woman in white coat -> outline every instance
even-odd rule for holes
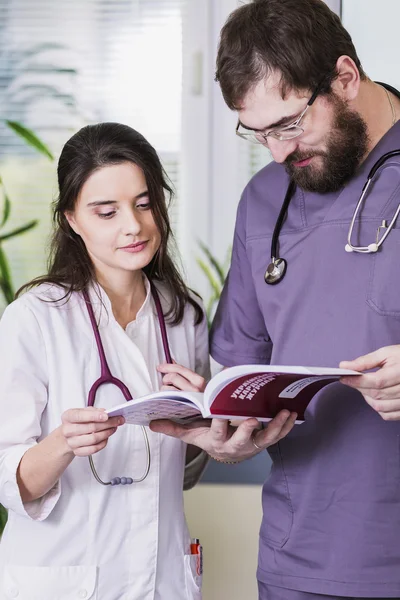
[[[157,154],[143,136],[125,125],[106,123],[83,128],[65,144],[58,165],[59,197],[54,207],[55,228],[48,274],[35,280],[4,312],[0,325],[0,501],[10,513],[0,546],[0,599],[37,600],[198,600],[201,596],[195,558],[190,556],[190,539],[185,522],[182,491],[187,447],[182,442],[134,425],[123,425],[122,417],[108,418],[104,410],[124,400],[116,385],[106,384],[97,389],[94,406],[88,406],[89,391],[104,367],[99,355],[101,345],[111,374],[125,384],[134,398],[164,387],[202,391],[209,372],[206,319],[196,297],[186,287],[172,261],[169,250],[170,232],[165,195],[171,193]],[[193,483],[207,458],[195,449],[191,477]],[[168,342],[173,363],[168,365]],[[88,458],[93,458],[93,473]]]

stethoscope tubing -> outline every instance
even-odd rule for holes
[[[388,152],[381,156],[372,167],[363,188],[352,217],[350,225],[345,249],[349,252],[366,253],[372,253],[377,251],[382,245],[393,228],[400,213],[400,202],[388,226],[385,225],[385,231],[381,238],[377,239],[376,243],[365,246],[352,246],[351,239],[356,220],[367,193],[375,175],[385,162],[391,158],[400,155],[400,149],[396,149]],[[271,261],[268,266],[264,276],[265,282],[270,285],[278,284],[285,276],[287,269],[287,261],[278,255],[278,246],[279,236],[291,201],[294,195],[295,189],[295,183],[290,180],[280,212],[274,228],[271,244]]]
[[[85,301],[94,335],[100,360],[101,376],[93,383],[88,395],[88,406],[94,406],[97,391],[100,386],[106,384],[111,384],[117,386],[127,401],[131,400],[132,396],[128,388],[123,382],[112,375],[106,357],[98,326],[88,293],[85,289],[82,294]],[[108,481],[103,481],[98,474],[93,461],[93,456],[89,456],[89,462],[92,473],[98,483],[106,486],[112,485],[139,483],[145,480],[148,475],[151,464],[151,458],[150,445],[147,432],[145,427],[141,426],[146,452],[146,464],[142,475],[138,478],[124,477],[116,477]],[[151,292],[156,308],[166,362],[172,364],[172,360],[164,316],[159,295],[153,282],[150,282],[150,286]]]

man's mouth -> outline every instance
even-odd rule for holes
[[[299,167],[299,168],[308,166],[310,163],[313,157],[312,156],[307,158],[306,158],[299,161],[292,162],[291,164],[295,167]]]

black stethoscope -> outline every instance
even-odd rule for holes
[[[397,218],[400,213],[400,202],[396,211],[389,224],[384,219],[377,230],[377,234],[375,242],[366,246],[357,246],[352,244],[351,240],[355,222],[365,198],[367,192],[371,185],[375,175],[388,159],[400,155],[400,149],[396,149],[388,152],[378,159],[370,171],[353,214],[348,234],[347,243],[345,247],[346,252],[371,253],[377,252],[393,228]],[[280,232],[296,187],[295,183],[291,180],[287,189],[286,193],[273,233],[271,245],[271,261],[265,272],[264,279],[267,284],[272,285],[279,283],[284,278],[287,268],[287,261],[283,258],[278,256],[278,242]],[[382,236],[381,235],[381,230],[385,230]]]

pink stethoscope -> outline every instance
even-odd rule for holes
[[[131,400],[132,396],[126,385],[120,380],[113,376],[108,365],[98,326],[95,318],[92,305],[87,291],[83,291],[83,295],[87,308],[96,342],[100,361],[101,372],[100,376],[93,384],[89,392],[87,406],[94,406],[95,402],[96,394],[100,386],[107,384],[115,385],[120,390],[127,401]],[[145,427],[141,426],[145,444],[147,458],[144,473],[140,478],[134,479],[130,477],[115,477],[106,482],[100,478],[94,465],[92,456],[89,456],[89,461],[92,472],[96,480],[101,484],[115,486],[120,484],[124,485],[141,482],[146,478],[149,472],[151,459],[150,448],[148,437]],[[165,321],[159,296],[154,284],[150,282],[151,293],[156,307],[157,315],[161,333],[163,346],[166,362],[171,363],[173,362],[171,357],[167,334]]]

